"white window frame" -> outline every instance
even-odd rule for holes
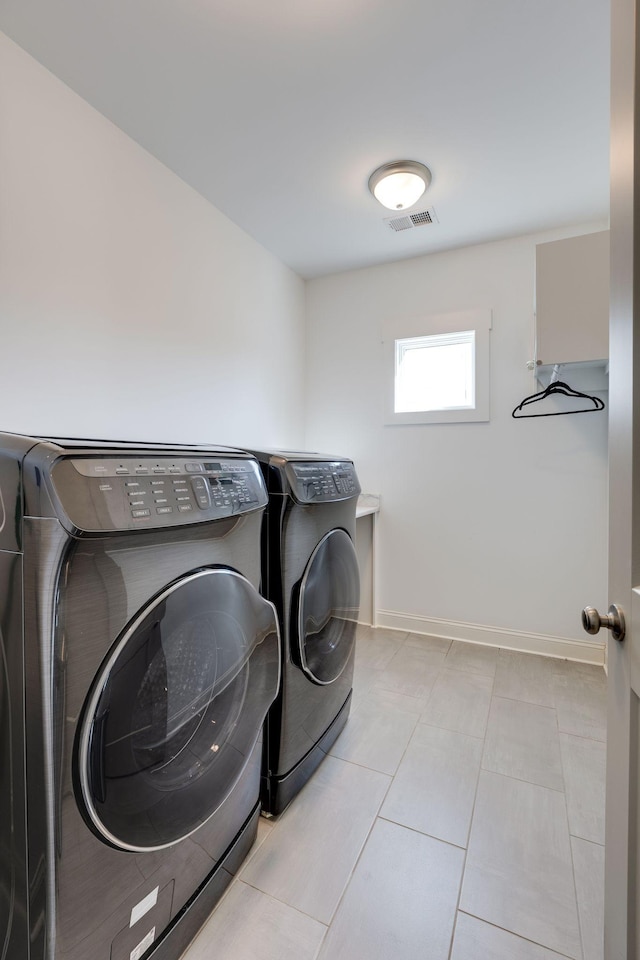
[[[401,321],[390,321],[385,326],[383,343],[384,353],[385,425],[478,422],[487,422],[490,418],[490,332],[492,324],[491,310],[484,309],[455,313],[429,316]],[[395,390],[397,351],[397,342],[461,333],[472,330],[474,334],[474,360],[475,404],[471,407],[460,407],[409,412],[395,412]]]

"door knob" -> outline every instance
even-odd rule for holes
[[[611,604],[607,616],[601,616],[595,608],[590,606],[585,607],[582,612],[582,623],[584,630],[588,633],[593,635],[597,634],[602,627],[611,630],[613,638],[620,641],[624,639],[626,628],[624,615],[622,610],[617,604]]]

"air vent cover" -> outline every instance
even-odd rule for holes
[[[428,209],[414,213],[392,218],[386,218],[384,222],[395,232],[407,230],[420,226],[439,222],[433,208]]]

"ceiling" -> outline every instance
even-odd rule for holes
[[[0,29],[285,263],[306,278],[548,228],[597,220],[608,217],[609,0],[261,0],[0,0]],[[376,203],[366,188],[369,175],[379,164],[398,159],[422,160],[434,174],[430,189],[411,212],[434,208],[436,222],[395,233],[384,220],[394,215]]]

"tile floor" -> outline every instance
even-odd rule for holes
[[[602,960],[605,722],[605,675],[600,668],[487,647],[379,629],[359,628],[353,708],[348,724],[317,773],[279,819],[261,822],[258,838],[249,859],[182,960],[563,960]]]

